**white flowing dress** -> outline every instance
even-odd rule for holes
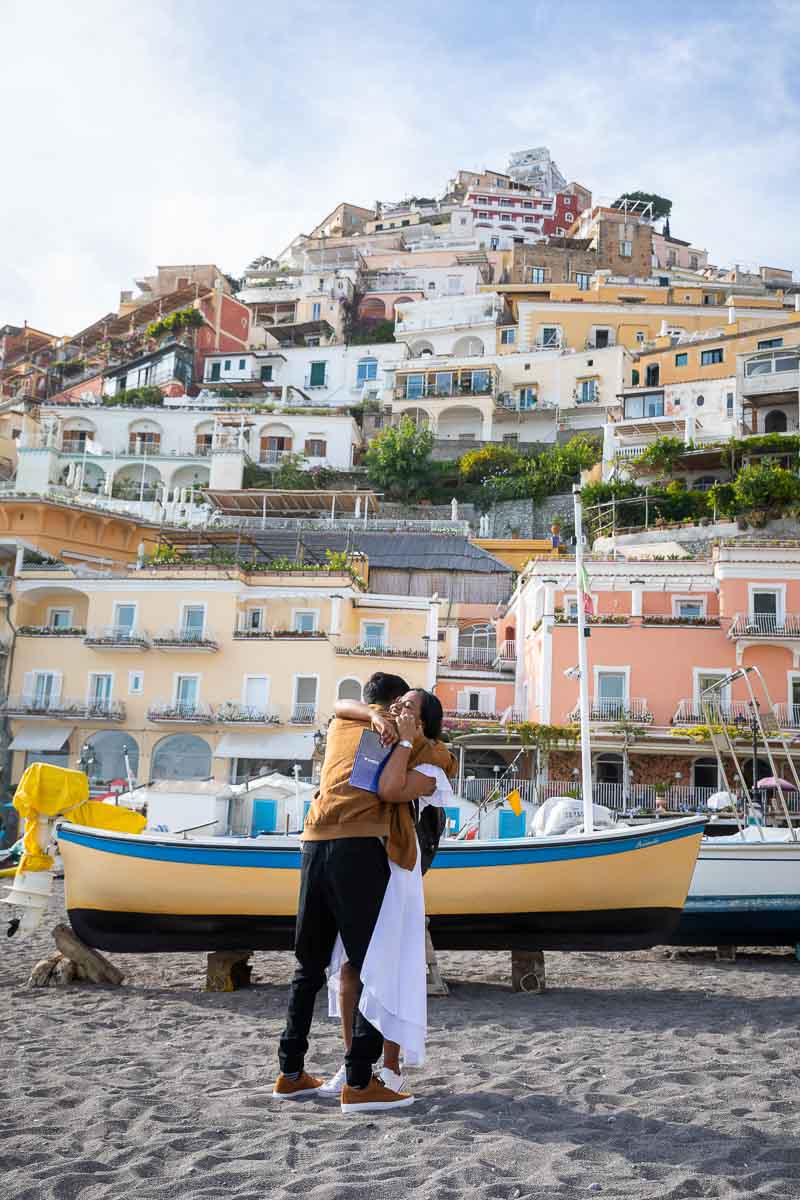
[[[361,971],[362,989],[359,1005],[360,1012],[386,1039],[397,1043],[403,1048],[405,1065],[418,1066],[424,1062],[427,1025],[427,981],[425,943],[425,908],[419,849],[418,845],[415,866],[410,872],[390,860],[390,877]],[[341,967],[347,960],[342,940],[338,935],[328,970],[329,1016],[340,1017],[339,980]],[[444,807],[454,795],[449,780],[441,768],[425,764],[413,768],[436,780],[437,787],[432,796],[419,799],[421,809],[426,803]]]

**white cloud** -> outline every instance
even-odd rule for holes
[[[117,305],[119,290],[160,263],[212,261],[234,273],[256,254],[274,252],[344,198],[360,204],[410,194],[438,194],[458,166],[503,166],[510,151],[545,142],[566,174],[608,196],[635,186],[661,191],[675,200],[674,232],[708,247],[715,262],[748,261],[800,267],[800,247],[794,224],[800,142],[800,113],[789,56],[798,48],[797,6],[788,0],[768,6],[744,28],[724,4],[712,3],[668,27],[658,14],[651,23],[625,6],[624,24],[578,3],[560,27],[550,8],[509,0],[512,20],[491,40],[467,8],[414,3],[386,12],[344,1],[335,9],[309,0],[274,0],[267,6],[243,0],[233,13],[203,0],[142,0],[21,3],[7,2],[0,12],[0,43],[19,50],[5,55],[0,87],[4,121],[4,185],[0,192],[0,322],[25,320],[56,332],[73,332]]]

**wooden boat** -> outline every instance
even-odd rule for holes
[[[627,950],[669,941],[680,918],[700,844],[704,818],[689,818],[624,829],[542,838],[472,842],[444,840],[424,883],[434,945],[447,949]],[[129,835],[64,823],[58,834],[65,874],[67,910],[75,933],[87,944],[110,951],[143,952],[234,949],[291,950],[299,882],[300,844],[296,837],[184,839],[174,835],[151,833]]]
[[[677,945],[754,945],[767,946],[800,944],[800,844],[786,829],[771,827],[761,829],[751,826],[732,836],[703,839],[685,906],[669,944]]]

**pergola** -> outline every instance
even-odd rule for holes
[[[368,519],[370,514],[375,515],[378,510],[378,494],[370,490],[289,490],[267,489],[229,490],[209,489],[206,494],[208,500],[219,514],[227,518],[246,517],[308,517],[334,520],[336,516]]]

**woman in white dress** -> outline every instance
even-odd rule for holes
[[[384,1064],[381,1074],[387,1086],[398,1091],[404,1086],[400,1063],[401,1046],[406,1066],[417,1066],[424,1062],[427,1021],[427,977],[425,947],[425,911],[419,845],[413,869],[407,871],[389,858],[390,877],[377,922],[363,964],[360,979],[346,961],[341,938],[337,939],[328,973],[329,1014],[341,1018],[346,1049],[352,1026],[352,1018],[359,986],[362,991],[358,1003],[360,1011],[384,1036]],[[405,694],[393,707],[393,714],[400,726],[400,737],[422,733],[436,750],[431,756],[453,771],[456,762],[438,739],[442,723],[442,707],[437,697],[418,688]],[[423,804],[447,805],[454,794],[444,767],[415,761],[414,770],[434,778],[438,787],[432,796],[420,800],[420,811]],[[358,717],[369,720],[386,740],[396,740],[398,733],[382,716],[359,706]],[[345,1070],[342,1066],[321,1090],[326,1093],[339,1094]],[[343,712],[337,704],[337,716],[358,718],[354,702],[343,702]]]

